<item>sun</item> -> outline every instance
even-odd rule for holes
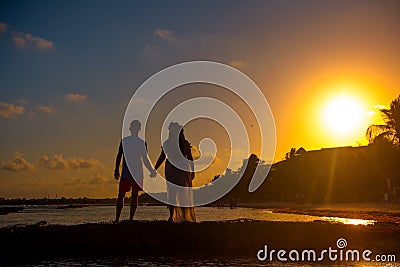
[[[322,119],[327,130],[335,134],[346,135],[354,133],[355,131],[359,131],[361,126],[364,124],[364,114],[365,114],[362,103],[361,101],[353,97],[345,95],[342,95],[331,99],[324,107]]]

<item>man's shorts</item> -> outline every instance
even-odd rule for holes
[[[119,192],[122,193],[126,193],[132,190],[138,192],[143,190],[141,186],[137,184],[135,180],[127,178],[120,178],[119,187]]]

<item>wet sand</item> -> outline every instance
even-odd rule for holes
[[[140,221],[129,222],[125,221],[119,224],[104,223],[73,225],[69,226],[40,224],[22,227],[0,228],[1,241],[3,245],[0,262],[30,262],[36,259],[40,260],[61,257],[66,258],[74,257],[119,256],[134,255],[143,256],[147,255],[156,256],[200,256],[209,257],[216,256],[256,258],[256,253],[267,244],[269,248],[277,249],[308,249],[323,250],[329,247],[336,248],[336,241],[340,238],[346,238],[349,248],[354,248],[360,250],[368,249],[376,253],[396,254],[396,258],[400,260],[400,229],[397,225],[389,223],[379,223],[367,226],[335,224],[323,222],[302,223],[296,222],[281,222],[253,221],[244,219],[232,221],[174,224],[163,221],[144,222]]]

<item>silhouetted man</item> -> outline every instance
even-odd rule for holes
[[[137,120],[131,121],[130,127],[131,135],[122,139],[119,146],[114,173],[114,177],[117,181],[120,178],[118,198],[116,205],[116,218],[115,222],[119,222],[121,212],[123,207],[125,195],[128,192],[132,190],[132,196],[129,221],[133,219],[138,203],[138,193],[143,190],[143,163],[150,172],[150,177],[156,177],[156,172],[151,165],[147,154],[146,143],[137,135],[141,129],[141,123]],[[123,155],[122,173],[120,176],[119,167]],[[127,162],[128,162],[130,169],[128,167]]]

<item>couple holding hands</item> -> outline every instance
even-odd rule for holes
[[[167,198],[169,213],[169,217],[168,221],[180,223],[185,221],[192,222],[196,222],[194,210],[192,188],[192,181],[194,178],[194,166],[190,143],[185,138],[182,126],[174,122],[170,123],[169,128],[169,137],[163,144],[161,153],[154,168],[152,167],[147,154],[147,147],[145,141],[138,136],[141,129],[141,123],[137,120],[133,120],[130,125],[130,129],[131,135],[122,139],[117,153],[114,175],[115,180],[120,180],[119,185],[119,191],[116,206],[116,218],[115,222],[119,222],[120,217],[124,202],[125,194],[130,191],[132,192],[129,221],[133,219],[138,203],[138,195],[139,191],[143,191],[143,165],[149,170],[151,178],[157,177],[156,171],[166,159],[165,174],[167,182]],[[121,175],[119,169],[122,157],[123,159],[122,170]],[[127,162],[129,162],[129,169]]]

